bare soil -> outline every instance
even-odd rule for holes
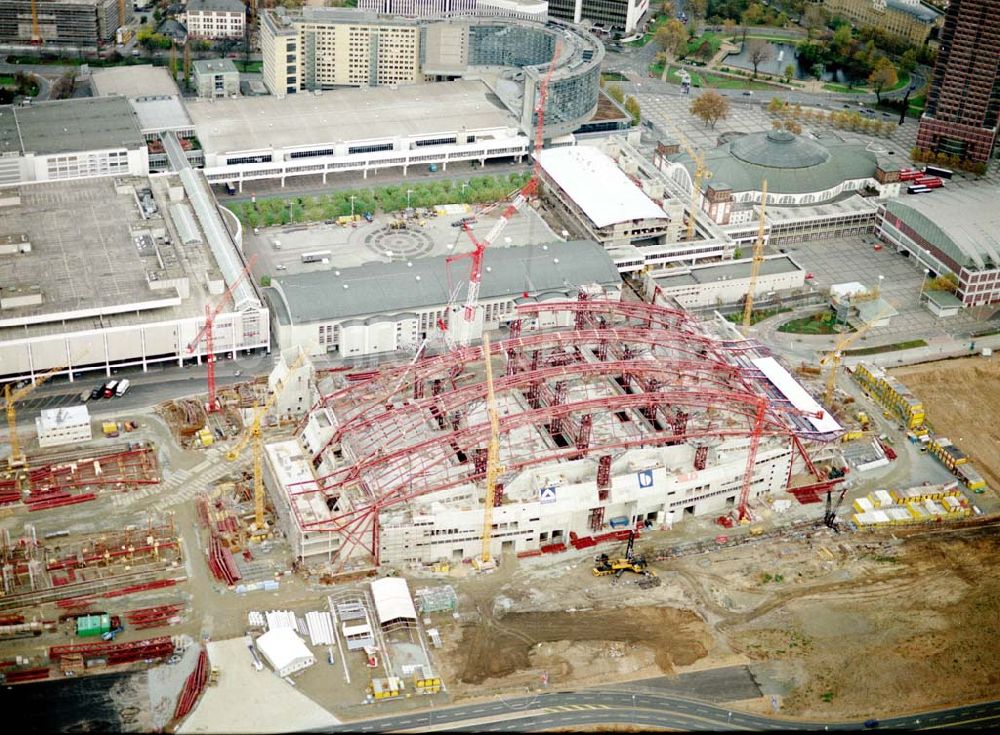
[[[938,435],[946,436],[968,455],[992,488],[1000,488],[1000,424],[995,420],[1000,411],[1000,360],[973,356],[967,358],[930,363],[892,370],[891,373],[922,399],[926,410],[928,423]]]
[[[702,620],[692,611],[661,607],[638,607],[627,611],[615,610],[580,612],[547,612],[511,613],[499,618],[490,616],[478,623],[465,626],[460,647],[464,654],[460,675],[461,683],[480,684],[488,679],[503,677],[532,665],[531,656],[533,649],[541,643],[595,641],[645,645],[652,650],[655,663],[663,673],[671,673],[676,665],[688,665],[705,656],[709,641],[708,631]]]

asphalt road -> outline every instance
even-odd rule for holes
[[[602,690],[586,690],[579,692],[557,692],[507,699],[497,698],[491,701],[358,721],[317,731],[326,732],[387,732],[441,730],[462,732],[471,731],[543,731],[551,728],[592,726],[603,723],[620,723],[692,730],[849,730],[865,729],[863,721],[828,723],[782,719],[744,713],[691,699],[665,695]],[[1000,725],[1000,701],[996,701],[879,720],[878,728],[900,730],[950,728],[991,729]]]

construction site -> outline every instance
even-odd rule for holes
[[[169,398],[135,408],[115,379],[84,395],[83,433],[61,433],[52,447],[41,416],[31,437],[32,393],[68,366],[53,356],[54,368],[4,388],[8,452],[0,458],[0,669],[7,690],[105,681],[106,713],[61,719],[57,707],[29,707],[42,729],[196,732],[283,731],[355,725],[362,719],[484,701],[580,687],[590,691],[655,682],[689,698],[773,717],[837,722],[992,699],[996,690],[998,567],[995,445],[963,428],[989,425],[991,405],[971,397],[990,392],[996,368],[967,363],[960,411],[942,402],[951,394],[918,369],[896,374],[847,353],[884,315],[869,310],[804,363],[750,330],[765,247],[766,182],[741,315],[732,320],[641,299],[641,280],[620,279],[613,257],[593,240],[534,245],[523,274],[486,255],[520,211],[543,210],[542,129],[549,69],[539,86],[534,170],[528,184],[476,212],[488,234],[478,236],[467,216],[453,224],[470,241],[439,264],[469,269],[435,302],[376,305],[393,319],[345,312],[334,326],[325,322],[249,375],[217,375],[221,341],[231,359],[257,345],[229,339],[230,301],[263,320],[253,337],[271,339],[249,259],[209,222],[221,217],[187,176],[187,195],[219,246],[216,264],[190,282],[214,281],[169,343],[170,376],[195,361],[200,372]],[[603,221],[602,202],[579,203],[566,176],[548,171],[566,194],[621,249],[647,225],[695,234],[696,216],[630,191],[641,227]],[[338,282],[335,264],[319,286],[368,304],[364,280]],[[185,193],[151,178],[150,199],[180,204]],[[409,354],[396,354],[402,326],[413,321]],[[335,332],[339,351],[356,339],[365,349],[328,359]],[[275,313],[279,327],[301,326],[300,313]],[[554,281],[539,284],[542,261]],[[397,278],[414,266],[400,259]]]

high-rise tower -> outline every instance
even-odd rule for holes
[[[920,123],[917,140],[918,148],[953,154],[976,161],[987,161],[995,143],[1000,109],[1000,0],[950,0],[940,39],[940,49],[930,84],[925,111]]]

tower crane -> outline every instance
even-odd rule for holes
[[[856,331],[843,336],[831,352],[827,353],[819,362],[820,367],[825,367],[828,363],[830,367],[827,377],[824,395],[824,404],[828,406],[832,404],[835,389],[837,372],[842,358],[842,351],[862,336],[878,321],[884,316],[888,314],[888,310],[885,310],[864,324]]]
[[[249,430],[245,430],[237,443],[226,455],[227,460],[236,461],[249,443],[253,442],[253,476],[254,522],[250,529],[251,536],[258,537],[266,535],[268,531],[264,516],[265,492],[262,477],[262,466],[263,446],[261,424],[264,417],[272,408],[287,384],[287,381],[276,385],[273,392],[263,405],[256,404]],[[289,373],[299,368],[306,357],[306,352],[302,351],[289,367]]]
[[[742,324],[745,329],[750,328],[754,293],[757,279],[759,274],[760,266],[763,261],[763,254],[765,239],[766,221],[765,217],[767,194],[767,182],[765,178],[762,182],[762,193],[760,215],[760,220],[757,239],[754,244],[751,271],[748,288],[745,301]]]
[[[490,350],[490,342],[488,332],[483,332],[482,349],[486,377],[487,399],[486,403],[490,426],[490,437],[487,449],[486,478],[486,493],[484,503],[484,517],[482,535],[482,549],[480,557],[475,560],[477,569],[481,571],[493,568],[496,564],[491,555],[492,518],[496,494],[496,482],[499,475],[503,470],[499,463],[499,417],[495,395]]]
[[[21,467],[26,464],[26,458],[21,449],[16,429],[16,412],[15,403],[26,397],[42,384],[60,371],[65,370],[67,366],[61,366],[52,369],[45,373],[35,378],[33,383],[19,389],[13,390],[10,383],[4,384],[4,394],[9,440],[11,447],[11,453],[8,459],[9,468]]]
[[[45,42],[41,34],[37,6],[37,0],[31,0],[32,35],[31,42],[34,45],[41,45]]]
[[[498,220],[483,240],[477,239],[468,223],[463,223],[463,228],[474,246],[474,250],[469,253],[458,254],[445,259],[446,266],[465,257],[471,260],[470,276],[464,310],[465,327],[455,342],[462,347],[467,346],[471,336],[471,325],[475,319],[482,274],[482,262],[487,247],[498,239],[512,217],[521,210],[527,201],[537,194],[541,172],[541,164],[540,160],[544,139],[544,112],[548,94],[548,89],[562,46],[561,41],[557,40],[551,61],[545,75],[540,81],[538,99],[534,109],[537,118],[535,131],[534,152],[532,175],[528,182],[514,194]],[[442,319],[437,326],[443,331],[447,331],[447,326]]]
[[[700,206],[699,202],[702,182],[712,178],[712,172],[706,167],[703,153],[695,149],[686,136],[678,128],[673,128],[673,132],[677,137],[686,153],[690,156],[695,165],[694,175],[692,179],[692,190],[688,223],[687,240],[693,240],[695,235],[696,217]]]
[[[191,354],[204,336],[206,348],[208,394],[208,409],[210,413],[218,410],[216,402],[215,367],[215,357],[213,347],[213,327],[215,319],[232,297],[232,293],[240,282],[246,277],[258,256],[254,254],[234,281],[227,289],[213,309],[206,305],[206,320],[202,328],[187,346],[187,353]]]

